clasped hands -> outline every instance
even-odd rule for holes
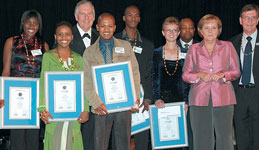
[[[46,124],[50,124],[49,117],[53,120],[53,118],[51,114],[50,115],[49,111],[45,110],[46,111],[40,112],[41,118],[42,121]],[[88,121],[89,117],[89,112],[87,111],[83,111],[80,115],[77,120],[79,123],[86,123],[84,122]]]
[[[201,79],[205,82],[217,81],[222,78],[224,78],[224,73],[221,72],[213,74],[209,74],[204,72],[199,72],[197,76],[197,77]]]

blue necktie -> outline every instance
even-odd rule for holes
[[[251,70],[252,56],[252,46],[251,42],[252,38],[249,36],[248,35],[247,40],[248,40],[245,48],[244,56],[243,65],[242,79],[241,83],[242,81],[243,85],[246,85],[250,83],[251,74]]]

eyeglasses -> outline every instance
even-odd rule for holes
[[[163,30],[164,32],[169,33],[173,32],[174,33],[178,33],[180,31],[177,29],[171,29],[173,30],[167,29],[169,30]]]
[[[255,21],[259,18],[255,16],[250,17],[248,16],[243,16],[242,19],[244,19],[245,21],[252,20],[250,21]]]

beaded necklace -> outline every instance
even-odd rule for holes
[[[136,35],[134,39],[134,44],[133,49],[135,53],[137,42],[138,32],[136,30]]]
[[[58,59],[61,64],[63,69],[64,67],[65,71],[68,71],[70,69],[68,68],[69,66],[68,64],[68,67],[65,66],[63,61],[61,57],[60,56],[59,51],[57,46],[56,50],[57,48],[58,58]],[[71,66],[70,64],[71,70],[72,71],[74,71],[74,57],[72,52],[71,49],[69,49],[71,61]]]
[[[29,54],[28,49],[26,43],[22,34],[21,33],[22,40],[26,51],[27,61],[30,66],[32,66],[34,64],[35,56],[32,56],[32,62],[30,62]],[[33,41],[35,41],[34,45],[34,49],[36,49],[37,42],[37,38],[35,36],[35,40]],[[40,44],[40,48],[41,50],[41,46]]]
[[[173,76],[176,72],[178,67],[179,57],[179,50],[180,52],[179,48],[180,49],[178,45],[177,48],[177,54],[176,65],[174,69],[174,72],[173,73],[169,73],[168,69],[167,68],[165,57],[165,46],[163,46],[163,55],[164,67],[166,72],[169,76]]]
[[[250,52],[246,54],[243,48],[243,36],[242,34],[241,43],[241,49],[242,53],[246,56],[250,55],[254,52],[255,48]]]

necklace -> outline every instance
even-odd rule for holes
[[[64,67],[65,71],[68,71],[70,69],[68,68],[70,66],[71,67],[71,71],[74,71],[74,59],[73,54],[71,50],[72,49],[69,49],[71,61],[71,65],[70,63],[68,63],[68,67],[65,66],[65,65],[61,57],[60,56],[58,49],[58,47],[55,49],[57,49],[58,57],[59,62],[61,63],[63,69]],[[68,60],[69,62],[69,57]]]
[[[242,53],[246,56],[250,55],[254,52],[255,48],[250,52],[249,53],[245,53],[244,49],[243,48],[243,36],[242,34],[241,43],[241,49]]]
[[[173,73],[169,73],[169,72],[167,68],[165,57],[165,46],[163,46],[163,55],[164,67],[166,72],[169,76],[173,76],[176,72],[178,67],[179,57],[179,53],[180,49],[179,51],[179,46],[177,46],[177,54],[176,65],[174,69],[174,72]]]
[[[134,39],[134,44],[133,49],[135,53],[137,42],[138,32],[136,30],[136,35]]]
[[[35,56],[32,56],[32,62],[30,62],[30,58],[28,50],[26,43],[22,34],[21,33],[22,40],[26,51],[27,61],[30,66],[32,66],[34,64]],[[35,36],[35,40],[33,41],[35,41],[34,45],[34,49],[36,49],[37,42],[37,38]],[[40,48],[41,50],[41,47]]]

